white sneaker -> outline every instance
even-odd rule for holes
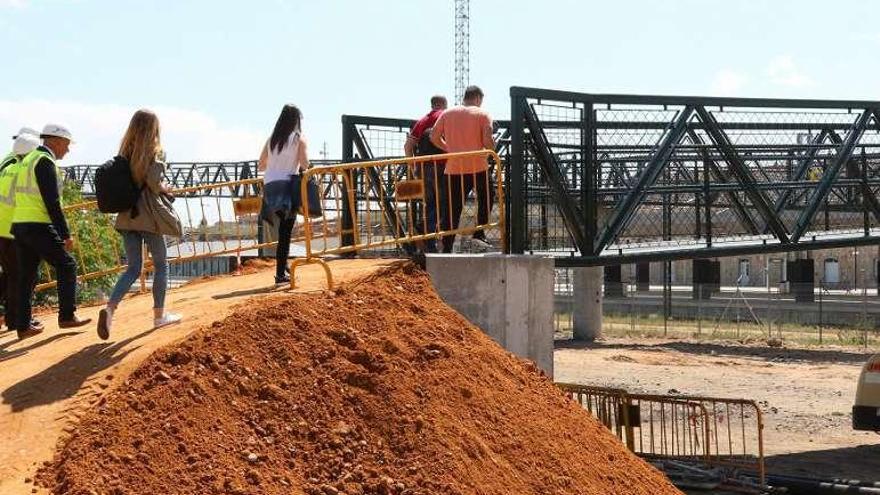
[[[181,315],[173,313],[166,313],[160,318],[154,318],[154,328],[158,328],[178,323],[181,321],[182,317]]]

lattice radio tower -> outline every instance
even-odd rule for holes
[[[454,37],[455,49],[455,104],[461,104],[465,90],[469,84],[469,0],[454,0],[455,20],[455,33]]]

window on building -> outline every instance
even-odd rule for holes
[[[768,278],[767,283],[774,286],[784,281],[785,281],[785,260],[778,258],[772,258],[768,260],[767,275]]]
[[[748,285],[750,280],[750,259],[739,259],[739,268],[737,282],[738,285]]]
[[[826,258],[824,261],[824,282],[828,284],[836,284],[840,283],[840,272],[839,261],[835,258]]]

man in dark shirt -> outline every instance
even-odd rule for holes
[[[432,233],[436,232],[444,211],[445,180],[439,180],[444,178],[444,168],[445,162],[428,162],[416,167],[416,173],[423,178],[424,193],[424,218],[418,212],[414,222],[420,227],[424,224],[424,228],[417,228],[420,233]],[[431,111],[415,123],[407,136],[404,150],[406,157],[440,154],[444,151],[437,148],[430,142],[430,133],[434,125],[441,115],[447,109],[447,99],[441,95],[436,95],[431,98]],[[432,239],[425,242],[425,251],[430,252],[436,252],[436,240]]]
[[[76,263],[69,251],[73,249],[73,243],[61,206],[61,177],[55,161],[63,158],[69,150],[72,134],[61,125],[47,124],[40,135],[44,144],[24,157],[22,169],[17,178],[12,230],[14,236],[20,268],[18,281],[19,309],[15,325],[20,339],[39,334],[40,330],[30,326],[33,290],[37,278],[39,263],[41,259],[53,266],[56,270],[59,305],[59,328],[70,328],[82,326],[89,323],[91,319],[80,319],[75,315],[76,283]]]

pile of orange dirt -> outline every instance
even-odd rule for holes
[[[535,366],[506,352],[439,299],[425,274],[413,266],[403,266],[330,294],[298,294],[260,300],[178,344],[154,354],[117,389],[96,406],[61,445],[55,459],[40,470],[37,482],[57,494],[394,494],[679,494],[661,474],[632,454],[584,410],[563,396]]]
[[[242,262],[240,269],[240,273],[243,274],[255,273],[266,268],[275,267],[276,262],[274,259],[252,258]]]

